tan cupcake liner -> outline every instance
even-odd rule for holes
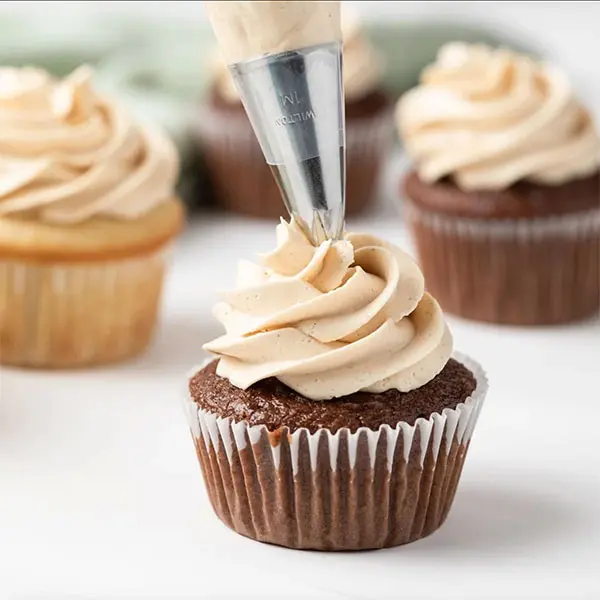
[[[420,264],[429,290],[446,311],[465,318],[486,322],[520,325],[546,325],[570,322],[592,316],[600,307],[600,209],[571,215],[538,219],[491,221],[441,216],[422,210],[406,198],[405,213],[414,237]]]
[[[298,549],[335,550],[359,550],[389,547],[414,541],[432,533],[445,521],[452,504],[474,428],[487,391],[487,379],[481,367],[469,358],[456,353],[455,358],[472,371],[477,380],[477,389],[464,403],[411,425],[400,423],[394,428],[383,424],[376,432],[363,427],[353,433],[347,428],[333,434],[324,428],[312,433],[303,428],[291,433],[286,427],[271,433],[262,425],[252,426],[200,410],[187,393],[185,405],[195,445],[211,503],[218,517],[233,530],[255,540]]]
[[[52,264],[0,261],[0,363],[6,365],[47,368],[74,367],[112,362],[139,354],[147,345],[155,328],[167,253],[164,249],[145,257],[106,263]]]
[[[208,103],[202,106],[195,123],[195,128],[208,168],[218,202],[228,210],[263,218],[276,218],[287,215],[279,190],[271,172],[266,164],[259,144],[245,114],[234,114],[212,107]],[[387,151],[391,146],[393,139],[392,112],[385,110],[373,117],[347,121],[346,142],[347,182],[346,201],[347,214],[351,215],[359,213],[375,199],[380,170]]]

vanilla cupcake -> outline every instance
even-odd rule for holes
[[[173,193],[178,175],[178,158],[172,143],[155,130],[137,125],[118,105],[94,92],[89,68],[82,67],[60,81],[35,68],[0,68],[0,363],[33,367],[72,367],[116,361],[139,353],[148,344],[156,322],[167,252],[183,221],[183,207]]]
[[[214,62],[213,84],[195,119],[195,130],[206,161],[218,204],[230,210],[258,217],[276,218],[287,214],[279,190],[267,165],[241,102],[235,85],[224,62],[219,59]],[[380,168],[393,137],[392,102],[382,83],[384,65],[381,57],[368,40],[356,14],[347,11],[342,13],[343,57],[343,72],[345,95],[347,183],[346,190],[347,214],[354,215],[367,208],[376,195]]]
[[[466,318],[490,322],[529,325],[563,323],[593,315],[600,307],[600,139],[590,114],[575,95],[566,76],[556,68],[508,50],[456,43],[441,48],[436,62],[423,72],[421,85],[404,95],[397,107],[398,128],[414,168],[403,181],[406,210],[428,285],[445,310]]]

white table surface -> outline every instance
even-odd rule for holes
[[[80,372],[50,373],[4,369],[0,381],[0,598],[324,598],[565,598],[600,598],[600,456],[597,434],[600,418],[600,396],[597,376],[600,353],[600,321],[538,330],[488,326],[450,319],[457,348],[477,358],[487,369],[492,387],[477,428],[453,509],[445,526],[426,540],[395,549],[365,553],[328,554],[292,551],[253,542],[232,533],[213,516],[179,400],[186,372],[201,359],[201,344],[220,332],[210,315],[215,290],[232,283],[237,259],[273,247],[274,225],[213,215],[195,220],[177,246],[174,268],[167,284],[162,323],[153,346],[142,358],[125,365]],[[400,219],[393,210],[381,211],[377,217],[350,224],[410,247]]]

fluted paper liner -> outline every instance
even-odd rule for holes
[[[276,218],[286,214],[280,192],[268,167],[246,114],[217,109],[206,103],[200,107],[195,123],[195,127],[218,199],[227,209],[264,218]],[[392,110],[383,110],[374,116],[346,121],[346,212],[350,215],[359,213],[373,200],[377,191],[378,177],[383,159],[393,140]]]
[[[146,347],[154,330],[160,298],[167,252],[163,250],[147,256],[111,262],[72,264],[51,264],[10,261],[0,261],[0,363],[7,365],[50,368],[73,367],[111,362],[135,355]]]
[[[507,220],[490,220],[450,217],[425,211],[406,198],[404,209],[415,240],[419,261],[429,290],[445,311],[473,320],[518,325],[538,325],[564,323],[588,317],[600,309],[600,209],[575,214],[533,219]]]
[[[359,550],[394,546],[417,540],[435,531],[445,520],[451,507],[473,431],[487,390],[487,379],[480,366],[469,358],[456,354],[455,358],[472,371],[478,383],[473,395],[454,409],[446,409],[428,419],[420,418],[412,425],[400,422],[395,428],[384,424],[376,431],[362,427],[353,433],[348,429],[341,429],[334,434],[324,428],[312,433],[303,428],[290,433],[286,427],[272,433],[263,425],[251,426],[201,410],[187,392],[185,406],[209,497],[217,516],[227,525],[242,535],[261,541],[299,549],[336,550]]]

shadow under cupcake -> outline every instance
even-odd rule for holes
[[[600,305],[600,141],[589,113],[575,97],[566,77],[559,70],[508,50],[456,43],[442,47],[436,63],[424,70],[421,85],[403,96],[397,107],[398,126],[405,148],[416,167],[404,179],[405,209],[428,286],[446,311],[474,320],[521,325],[561,324],[595,315]]]
[[[279,189],[267,164],[232,79],[224,63],[217,61],[213,83],[197,113],[193,127],[207,165],[217,201],[221,206],[234,212],[262,218],[276,218],[287,215]],[[343,71],[344,75],[346,131],[346,210],[348,215],[355,215],[366,209],[376,197],[379,173],[394,137],[392,116],[393,102],[382,84],[383,63],[380,57],[365,36],[358,20],[351,14],[346,13],[343,23],[344,47]]]

